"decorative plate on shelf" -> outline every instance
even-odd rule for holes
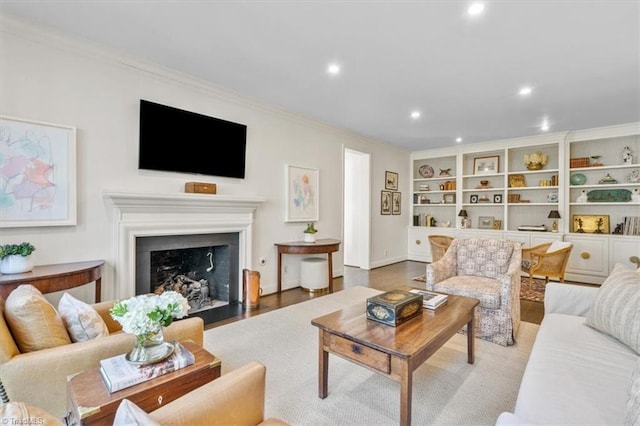
[[[419,168],[418,173],[424,178],[429,178],[433,177],[434,173],[434,169],[429,165],[423,165]]]

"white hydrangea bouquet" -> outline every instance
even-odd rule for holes
[[[540,151],[537,151],[529,155],[525,154],[523,157],[523,160],[526,167],[530,169],[539,169],[543,166],[547,164],[548,160],[548,156]]]
[[[124,332],[135,335],[138,341],[143,341],[162,331],[162,327],[167,327],[172,323],[174,318],[179,319],[186,316],[189,309],[189,305],[186,298],[177,292],[173,291],[166,291],[158,295],[141,295],[133,297],[123,301],[117,301],[109,311],[112,318],[121,324]]]

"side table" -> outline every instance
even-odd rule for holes
[[[68,289],[80,286],[95,281],[95,302],[101,302],[101,282],[102,268],[104,264],[104,260],[95,260],[93,261],[87,261],[61,264],[41,265],[35,266],[33,270],[29,272],[17,274],[6,274],[0,275],[0,297],[6,299],[10,292],[22,284],[31,284],[43,293],[49,293]]]
[[[195,363],[176,371],[162,375],[153,379],[110,394],[99,373],[99,367],[93,368],[70,377],[67,382],[67,394],[70,425],[113,425],[116,410],[123,399],[128,399],[146,412],[150,412],[219,377],[221,373],[221,361],[203,348],[191,341],[180,342],[195,355]]]
[[[333,293],[333,280],[332,253],[339,251],[340,240],[332,239],[320,239],[313,243],[307,243],[302,241],[275,243],[278,252],[277,291],[278,295],[281,291],[282,287],[282,254],[315,254],[326,253],[328,257],[328,261],[327,265],[328,271],[328,283],[329,293]]]

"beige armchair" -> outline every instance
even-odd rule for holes
[[[228,373],[147,414],[141,411],[134,414],[139,424],[152,424],[188,426],[242,425],[252,426],[288,425],[287,423],[274,418],[264,419],[265,401],[266,367],[262,364],[254,361]],[[46,424],[64,424],[39,407],[19,402],[0,405],[0,417],[15,424],[28,424],[30,419],[39,419]],[[131,410],[130,406],[121,404],[118,410]],[[131,417],[117,412],[123,417]]]
[[[110,317],[108,311],[114,302],[104,302],[93,305],[107,325],[110,335],[85,342],[75,343],[21,354],[4,316],[4,301],[0,298],[0,379],[11,401],[18,401],[39,407],[59,418],[63,417],[67,412],[66,390],[67,376],[98,366],[100,360],[127,352],[132,348],[135,340],[134,336],[122,333],[120,325]],[[176,321],[165,329],[164,335],[166,340],[191,340],[200,345],[203,343],[204,324],[202,318],[194,317]]]
[[[429,235],[428,238],[430,244],[432,257],[432,263],[438,260],[442,257],[449,247],[454,238],[449,236],[441,235]]]
[[[558,250],[554,250],[554,245],[551,243],[545,243],[529,248],[522,248],[522,270],[528,273],[529,277],[529,288],[531,288],[533,281],[533,276],[545,276],[545,283],[549,283],[549,277],[558,278],[560,282],[564,282],[564,276],[573,245],[567,242],[559,246]]]
[[[519,243],[493,239],[455,239],[441,259],[426,266],[426,286],[427,290],[479,299],[480,304],[476,311],[475,336],[505,346],[514,344],[520,321],[520,300],[521,248]]]

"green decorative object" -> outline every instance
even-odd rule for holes
[[[574,185],[582,185],[587,182],[586,181],[587,179],[585,175],[580,173],[576,173],[576,174],[571,175],[570,180],[571,184]]]
[[[588,202],[627,202],[632,200],[632,192],[626,189],[613,189],[609,190],[593,190],[588,193]]]

